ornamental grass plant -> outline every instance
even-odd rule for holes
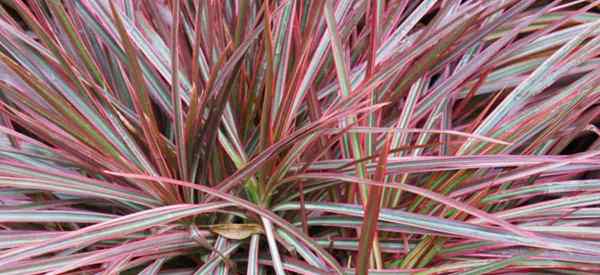
[[[594,0],[343,0],[319,1],[297,0],[0,0],[0,274],[163,274],[600,274],[600,131],[596,127],[600,120],[600,1]]]

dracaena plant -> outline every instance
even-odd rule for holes
[[[0,0],[0,274],[509,274],[600,273],[600,179],[599,131],[594,125],[600,117],[600,24],[599,1],[459,0],[215,1],[193,0]]]

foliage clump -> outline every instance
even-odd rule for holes
[[[600,199],[598,123],[600,112],[600,18],[597,1],[536,1],[532,0],[408,1],[211,1],[183,0],[139,1],[9,0],[0,3],[0,274],[285,274],[452,274],[577,272],[595,274],[600,273]]]

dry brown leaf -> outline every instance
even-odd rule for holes
[[[224,237],[228,239],[241,240],[245,239],[249,237],[254,234],[259,234],[263,233],[262,227],[258,224],[216,224],[209,226],[209,230],[214,233]]]

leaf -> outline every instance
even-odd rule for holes
[[[40,243],[13,249],[5,252],[0,255],[0,266],[7,266],[20,260],[76,246],[88,245],[102,240],[114,238],[143,230],[150,227],[162,224],[188,216],[195,215],[208,211],[212,211],[230,205],[229,203],[215,203],[203,205],[177,205],[169,206],[148,210],[114,219],[83,228]]]
[[[285,275],[285,273],[279,250],[274,236],[275,230],[270,220],[262,216],[262,220],[265,231],[265,235],[266,235],[270,253],[274,268],[277,275]]]
[[[474,238],[482,240],[487,240],[499,243],[512,244],[571,252],[575,252],[587,254],[598,255],[596,244],[575,240],[544,236],[540,236],[536,238],[522,237],[510,232],[489,227],[485,227],[468,223],[411,213],[401,210],[381,209],[379,220],[426,229],[443,233],[455,235],[467,238]],[[356,217],[362,217],[364,211],[355,205],[347,204],[313,204],[311,203],[306,205],[307,210],[316,210],[355,216]],[[275,211],[284,211],[298,208],[299,204],[287,203],[274,208]]]
[[[257,224],[215,224],[213,225],[209,225],[209,230],[217,235],[222,236],[228,239],[237,240],[242,240],[247,238],[255,234],[260,234],[264,233],[264,232],[261,226]]]

